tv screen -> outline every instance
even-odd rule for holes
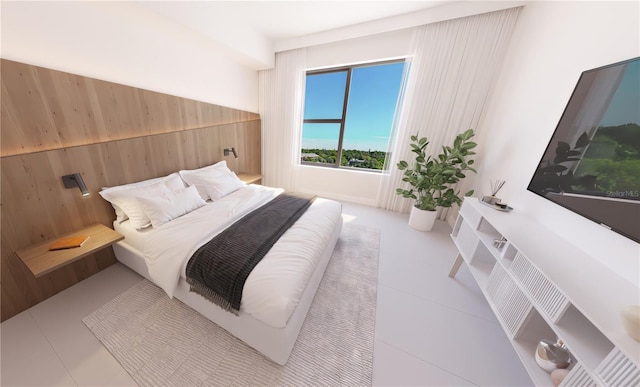
[[[581,75],[551,139],[529,184],[528,190],[596,222],[635,241],[640,243],[640,57],[585,71]]]

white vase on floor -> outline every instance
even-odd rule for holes
[[[430,211],[422,210],[414,206],[411,211],[409,221],[409,225],[410,227],[419,231],[430,231],[433,226],[438,213],[438,210]]]

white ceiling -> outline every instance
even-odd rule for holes
[[[420,15],[423,21],[428,14],[438,14],[445,18],[460,17],[476,13],[487,12],[486,8],[502,8],[515,1],[497,1],[415,0],[411,1],[399,0],[374,1],[358,0],[338,0],[240,1],[157,1],[137,0],[139,5],[181,27],[185,28],[232,50],[248,64],[258,69],[272,67],[275,52],[306,46],[396,29],[425,23],[415,23],[416,15]],[[411,18],[415,19],[407,25],[406,20]],[[398,23],[398,19],[404,19],[405,23]],[[386,23],[384,29],[378,26]]]
[[[178,24],[235,50],[254,61],[257,67],[270,67],[273,62],[272,57],[278,46],[290,40],[308,35],[355,25],[422,10],[452,2],[451,0],[439,1],[429,1],[425,0],[413,1],[389,0],[383,1],[206,1],[142,1],[138,4]]]
[[[192,27],[209,36],[215,36],[217,23],[231,24],[238,28],[255,32],[271,40],[276,41],[324,31],[434,7],[452,1],[429,1],[425,0],[403,1],[306,1],[143,1],[142,4],[184,25]]]

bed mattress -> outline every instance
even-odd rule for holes
[[[317,198],[305,213],[281,238],[250,274],[244,286],[241,307],[241,311],[270,326],[278,328],[284,327],[298,303],[334,231],[341,223],[341,205],[335,201]],[[234,193],[154,229],[138,231],[126,223],[114,223],[114,228],[125,236],[125,243],[142,253],[142,259],[148,271],[148,277],[172,297],[180,279],[184,279],[186,264],[195,250],[246,214],[277,196],[282,190],[256,185],[248,185]]]

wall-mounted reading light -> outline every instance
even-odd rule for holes
[[[89,196],[90,193],[86,186],[80,173],[73,173],[75,174],[66,175],[62,177],[65,188],[73,188],[77,187],[81,190],[82,196]]]
[[[234,147],[230,147],[232,148],[225,148],[224,151],[224,156],[229,156],[230,152],[233,153],[234,156],[237,160],[238,158],[238,156],[236,151]]]

